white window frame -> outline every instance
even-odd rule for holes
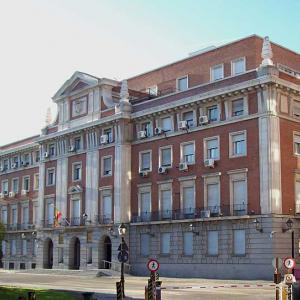
[[[300,149],[300,132],[293,131],[293,152],[294,156],[300,156],[300,151],[298,154],[296,151],[296,147],[295,145],[296,143],[299,144],[299,151]],[[299,141],[299,143],[295,141],[298,139]]]
[[[158,196],[159,200],[158,207],[161,217],[163,217],[162,204],[162,192],[165,191],[170,191],[170,198],[171,196],[170,202],[171,206],[170,215],[170,219],[172,215],[173,205],[173,194],[172,183],[162,183],[158,185],[158,191],[159,195]]]
[[[49,143],[48,146],[48,152],[50,157],[55,157],[57,153],[57,148],[55,143]],[[51,149],[53,145],[54,152],[55,153],[51,154],[50,149],[50,147]]]
[[[294,183],[295,181],[294,193],[294,197],[295,209],[295,213],[298,214],[300,213],[300,200],[298,204],[297,201],[297,195],[296,191],[297,193],[296,183],[298,182],[300,185],[300,172],[296,172],[295,175],[295,179]]]
[[[142,199],[141,195],[145,193],[149,193],[150,195],[150,210],[149,212],[151,215],[152,211],[152,188],[151,184],[146,184],[148,185],[140,186],[138,188],[138,214],[140,217],[142,212],[141,209]]]
[[[225,78],[224,75],[224,63],[219,64],[215,65],[210,68],[210,81],[213,82],[221,80]],[[213,78],[213,70],[221,66],[222,68],[222,78],[216,79]]]
[[[101,159],[101,177],[109,177],[113,176],[113,159],[112,155],[105,155],[107,156],[102,156]],[[111,174],[104,174],[104,160],[106,159],[110,159],[111,161]]]
[[[243,74],[246,72],[246,57],[244,56],[245,57],[240,57],[235,59],[231,61],[231,75],[234,76],[238,75]],[[239,73],[236,73],[235,68],[235,63],[241,60],[242,60],[243,60],[244,71]]]
[[[153,122],[150,118],[149,120],[144,120],[136,124],[137,134],[140,131],[146,131],[147,137],[152,137],[153,135]],[[149,132],[147,132],[147,131],[143,129],[143,124],[145,124],[148,123],[150,124],[149,128]]]
[[[12,177],[11,184],[11,191],[16,193],[16,195],[19,191],[19,178],[18,177],[14,177],[13,179]],[[14,188],[14,181],[17,181],[17,188],[15,191]]]
[[[158,87],[157,85],[153,85],[151,86],[146,88],[146,93],[151,96],[157,96],[158,94]],[[152,93],[149,91],[153,91]]]
[[[186,162],[184,158],[184,153],[183,148],[184,150],[184,146],[192,144],[194,149],[194,154],[193,161],[191,162],[187,162],[188,165],[194,165],[196,162],[196,148],[195,141],[187,141],[189,142],[184,142],[180,144],[180,162]]]
[[[46,173],[46,185],[47,187],[51,186],[55,186],[56,180],[56,174],[55,167],[49,167],[51,168],[47,168]],[[50,184],[49,181],[49,172],[52,171],[53,171],[53,183]]]
[[[9,191],[9,183],[8,179],[4,179],[6,180],[2,180],[1,185],[1,191],[2,193],[7,192],[8,195]],[[7,190],[4,189],[4,185],[7,184]]]
[[[220,155],[221,151],[220,146],[220,137],[219,135],[217,136],[213,136],[204,138],[203,141],[203,152],[204,150],[203,154],[204,160],[207,160],[208,159],[207,152],[208,149],[207,144],[209,141],[214,140],[216,139],[218,144],[218,157],[214,158],[211,158],[215,160],[215,161],[219,161],[220,159]]]
[[[164,132],[173,132],[174,130],[174,119],[173,115],[169,115],[171,114],[167,115],[164,115],[157,119],[156,122],[156,127],[160,127],[163,131],[164,130],[162,126],[162,119],[169,118],[170,118],[171,122],[171,129]]]
[[[248,115],[249,114],[248,97],[247,95],[243,96],[239,96],[233,97],[229,99],[224,102],[225,109],[225,113],[226,119],[230,119],[228,120],[234,119],[232,120],[242,118]],[[232,102],[242,99],[243,99],[243,114],[241,115],[233,116],[232,103]]]
[[[82,180],[82,162],[80,161],[78,162],[73,162],[72,165],[72,180],[73,182],[77,182]],[[80,169],[79,178],[77,179],[75,179],[75,166],[79,165],[78,166],[80,165]]]
[[[173,164],[173,146],[171,145],[167,145],[169,146],[165,146],[159,147],[159,167],[163,167],[172,168]],[[162,163],[162,150],[166,150],[164,149],[170,149],[171,153],[171,162],[170,166],[163,166]]]
[[[111,199],[111,215],[110,217],[112,221],[113,217],[113,196],[112,189],[110,188],[106,188],[101,190],[100,201],[101,199],[100,206],[101,210],[100,211],[100,217],[101,215],[104,219],[105,215],[106,217],[108,216],[105,214],[104,213],[104,198],[106,197],[110,197]]]
[[[189,188],[193,187],[194,191],[193,208],[196,209],[196,187],[195,180],[183,180],[181,181],[180,182],[180,208],[183,212],[184,208],[184,194],[183,192],[184,188]]]
[[[205,208],[208,207],[208,185],[213,184],[218,184],[219,190],[219,206],[221,206],[221,182],[220,178],[221,174],[219,171],[219,173],[215,173],[204,175],[202,176],[204,180],[204,191],[203,189],[204,195],[204,206]]]
[[[192,125],[189,124],[189,126],[188,124],[189,128],[193,128],[197,126],[197,123],[196,110],[192,109],[184,109],[186,110],[182,110],[180,113],[180,119],[181,121],[185,121],[184,118],[183,119],[185,113],[192,112],[193,116]]]
[[[111,139],[110,141],[108,137],[107,143],[109,144],[114,143],[114,127],[112,126],[105,126],[107,127],[103,127],[101,132],[103,133],[100,135],[108,135],[104,132],[110,129],[111,131]]]
[[[34,173],[33,177],[34,179],[34,181],[33,190],[38,191],[39,189],[39,183],[40,185],[39,178],[39,173]]]
[[[293,98],[290,102],[291,102],[291,107],[292,105],[291,110],[291,116],[294,118],[299,119],[300,117],[300,115],[294,113],[295,102],[298,102],[296,103],[300,104],[300,100],[298,97],[297,99]]]
[[[144,151],[140,151],[139,154],[139,172],[143,172],[143,171],[147,172],[151,172],[152,170],[152,150],[142,150]],[[143,170],[142,167],[142,155],[146,153],[150,153],[150,163],[149,170]]]
[[[1,222],[6,225],[8,224],[8,207],[6,206],[1,206]],[[6,219],[4,223],[3,216],[3,212],[6,211]]]
[[[243,130],[235,132],[230,132],[229,135],[229,158],[234,158],[247,156],[247,130]],[[239,135],[243,134],[244,136],[245,149],[245,153],[241,154],[234,154],[233,136]]]
[[[185,91],[189,89],[189,76],[187,75],[183,75],[185,76],[182,76],[176,79],[176,91],[179,92]],[[186,77],[186,80],[187,84],[186,89],[182,90],[179,89],[179,81],[183,79],[185,79]]]

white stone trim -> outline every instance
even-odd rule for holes
[[[235,158],[247,156],[247,150],[248,146],[247,139],[247,130],[240,130],[242,131],[230,132],[229,135],[229,158]],[[241,154],[234,154],[233,151],[234,147],[233,146],[233,136],[237,135],[241,135],[242,134],[244,135],[245,147],[245,153]]]
[[[203,138],[203,156],[204,160],[203,161],[207,159],[208,159],[207,154],[207,143],[212,140],[217,140],[218,146],[218,157],[214,158],[212,158],[216,161],[220,160],[220,155],[221,151],[220,146],[220,136],[218,135],[216,136],[214,136]]]

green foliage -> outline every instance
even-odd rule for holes
[[[0,222],[0,240],[1,242],[4,238],[5,232],[5,225]]]
[[[35,289],[37,299],[40,300],[76,300],[76,298],[66,292],[49,290],[45,290]],[[0,299],[11,300],[17,300],[19,296],[23,296],[26,300],[27,299],[28,291],[34,291],[31,289],[25,289],[13,287],[0,287]]]

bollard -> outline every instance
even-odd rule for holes
[[[86,300],[92,300],[92,298],[94,294],[93,292],[84,292],[83,294],[82,292],[83,299]]]
[[[116,282],[117,296],[117,300],[123,300],[122,284],[121,282]]]
[[[36,296],[35,291],[29,291],[28,294],[28,300],[36,300],[37,299]]]
[[[156,300],[161,300],[161,289],[162,281],[156,281]]]
[[[145,286],[145,300],[148,300],[148,288],[149,287]]]

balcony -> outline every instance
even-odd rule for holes
[[[166,210],[158,212],[142,212],[139,214],[132,214],[132,223],[147,222],[157,221],[174,220],[184,220],[200,218],[222,217],[225,216],[238,216],[251,215],[256,213],[249,210],[246,204],[240,204],[231,206],[227,205],[219,206],[210,206],[199,208],[189,208],[173,210]]]
[[[109,224],[113,223],[113,219],[111,214],[108,214],[104,215],[96,215],[95,220],[97,224]]]
[[[35,225],[34,224],[24,223],[14,223],[12,224],[4,224],[6,227],[7,231],[18,231],[27,230],[31,230],[35,229]]]

